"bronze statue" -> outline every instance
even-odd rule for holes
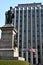
[[[6,12],[6,24],[11,24],[12,22],[13,17],[14,19],[14,11],[12,7],[9,8],[11,9]]]

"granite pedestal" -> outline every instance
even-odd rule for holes
[[[14,38],[17,32],[17,31],[12,24],[7,24],[2,27],[0,27],[1,31],[2,31],[1,35],[0,44],[0,59],[7,59],[14,60],[12,59],[19,60],[24,60],[24,58],[20,57],[19,56],[19,52],[17,47],[14,47],[15,43],[14,42]]]

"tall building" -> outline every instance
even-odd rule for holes
[[[40,3],[31,3],[29,4],[20,4],[17,6],[15,6],[14,11],[14,25],[17,29],[18,31],[18,35],[17,39],[18,41],[19,55],[25,58],[25,60],[30,62],[33,63],[43,62],[43,5]],[[34,53],[34,51],[35,51],[35,52]]]

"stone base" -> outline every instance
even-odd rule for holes
[[[18,60],[22,60],[25,61],[25,58],[21,57],[18,57]]]
[[[17,57],[7,56],[0,56],[0,60],[20,60],[25,61],[25,59],[21,57]]]
[[[21,60],[25,61],[25,59],[21,57],[19,57],[19,54],[17,50],[19,49],[17,48],[16,47],[15,51],[12,49],[5,49],[7,50],[3,49],[0,49],[0,60]]]
[[[14,39],[15,41],[14,36],[16,35],[17,31],[12,24],[6,24],[8,25],[4,25],[3,27],[0,27],[1,31],[2,30],[0,43],[0,59],[3,60],[25,60],[23,59],[25,58],[19,57],[19,52],[17,47],[15,47]]]

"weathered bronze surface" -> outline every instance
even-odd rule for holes
[[[6,12],[6,24],[11,24],[12,22],[13,17],[14,19],[14,11],[12,7],[9,8],[11,9]]]

